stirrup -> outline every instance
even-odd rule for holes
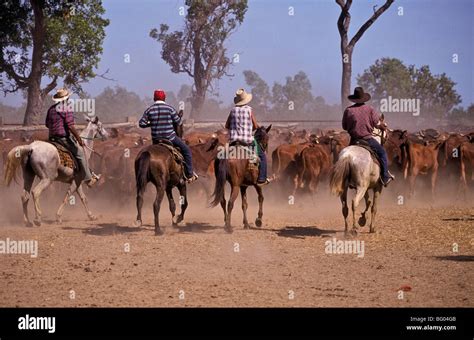
[[[191,183],[197,180],[199,177],[194,171],[193,174],[190,178],[186,177],[187,176],[183,174],[183,176],[185,180],[187,183]]]
[[[261,182],[258,182],[257,180],[257,185],[259,186],[263,186],[268,184],[272,181],[268,178],[266,178],[265,181]]]

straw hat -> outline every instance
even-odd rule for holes
[[[60,102],[66,100],[70,97],[71,93],[66,89],[62,88],[63,89],[59,89],[52,97],[52,100],[55,102]]]
[[[247,93],[244,89],[240,88],[242,89],[237,90],[234,99],[234,104],[237,106],[242,106],[248,104],[252,99],[252,94]]]

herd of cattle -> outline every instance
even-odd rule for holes
[[[384,146],[387,152],[390,170],[396,175],[397,183],[406,183],[409,197],[414,194],[416,178],[420,175],[429,175],[433,198],[435,194],[437,180],[441,176],[455,185],[465,194],[470,182],[474,180],[474,132],[466,133],[453,133],[429,129],[411,133],[406,130],[389,130]],[[273,128],[270,133],[268,160],[275,182],[279,182],[278,188],[283,189],[287,196],[303,192],[315,193],[319,183],[327,180],[340,151],[350,143],[349,135],[344,131],[315,129],[311,131],[286,128]],[[130,128],[110,129],[110,138],[105,141],[97,141],[94,146],[94,152],[91,158],[90,167],[102,175],[98,188],[113,195],[125,199],[133,198],[135,194],[134,161],[141,148],[150,142],[149,131],[132,127]],[[193,184],[191,189],[198,188],[205,191],[209,197],[213,187],[214,175],[214,160],[218,152],[218,146],[226,144],[228,136],[227,130],[221,129],[214,132],[192,130],[185,131],[184,138],[192,150],[195,171],[200,175],[199,184]],[[9,150],[18,145],[25,144],[33,140],[47,140],[47,131],[38,131],[27,139],[18,132],[4,132],[0,141],[0,149],[2,168]]]

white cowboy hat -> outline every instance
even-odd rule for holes
[[[59,89],[52,97],[52,100],[55,102],[60,102],[66,100],[70,97],[71,93],[66,89],[62,88],[63,89]]]
[[[249,103],[252,99],[252,94],[247,93],[244,89],[240,88],[242,89],[237,90],[234,99],[234,104],[238,106],[245,105]]]

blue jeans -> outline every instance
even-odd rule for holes
[[[190,147],[183,141],[178,137],[176,136],[171,142],[175,147],[179,147],[183,156],[185,164],[185,174],[188,178],[192,176],[193,174],[192,157],[192,153]]]
[[[370,146],[375,152],[380,160],[381,164],[381,172],[383,181],[387,181],[390,176],[389,177],[388,170],[388,161],[386,152],[382,145],[376,140],[373,138],[371,138],[366,140]]]
[[[258,180],[256,181],[260,182],[264,182],[267,178],[267,160],[265,152],[260,146],[259,144],[257,148],[258,152],[258,155],[260,159],[259,171]]]

